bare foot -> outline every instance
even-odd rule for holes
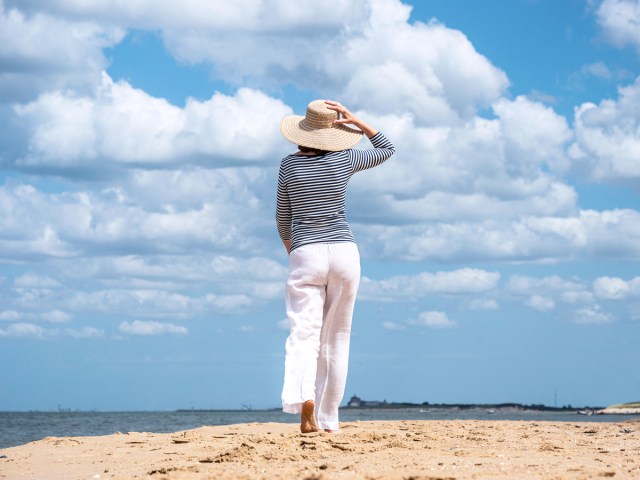
[[[325,429],[324,430],[325,433],[336,434],[341,434],[342,432],[341,430],[337,430]]]
[[[303,403],[301,415],[301,423],[300,428],[302,433],[307,433],[318,432],[318,426],[315,417],[314,408],[315,410],[315,405],[313,400],[308,400]]]

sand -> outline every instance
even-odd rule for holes
[[[597,478],[640,479],[640,422],[602,423],[466,421],[409,421],[344,423],[342,434],[313,433],[300,435],[295,424],[267,423],[209,427],[167,434],[133,433],[94,437],[49,438],[0,451],[0,479],[74,480],[121,479],[185,480],[206,479],[483,479],[590,479]]]

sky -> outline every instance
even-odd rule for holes
[[[354,319],[346,397],[402,402],[493,403],[600,406],[640,399],[640,0],[403,0],[242,0],[234,2],[193,0],[0,0],[0,410],[170,410],[182,408],[274,408],[279,407],[287,326],[283,305],[288,260],[275,228],[275,187],[280,158],[296,149],[279,134],[279,122],[286,114],[303,114],[307,103],[319,97],[339,100],[386,135],[396,145],[396,153],[385,165],[355,175],[348,186],[347,215],[361,252],[362,277]]]

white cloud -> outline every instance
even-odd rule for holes
[[[53,278],[45,276],[39,275],[30,272],[19,276],[14,279],[14,286],[21,288],[56,288],[61,286],[61,283],[57,280]]]
[[[619,278],[609,277],[599,277],[593,281],[593,289],[595,294],[600,298],[616,300],[624,298],[629,292],[629,288],[628,283]]]
[[[132,322],[122,322],[119,326],[118,330],[122,333],[130,335],[149,336],[154,336],[167,334],[184,335],[188,333],[187,327],[177,325],[170,323],[164,323],[153,321],[144,321],[136,320]]]
[[[70,322],[73,318],[73,316],[69,314],[59,310],[51,310],[53,311],[43,312],[41,315],[42,320],[53,323],[63,323]]]
[[[559,180],[555,175],[568,169],[568,158],[564,149],[572,136],[565,119],[541,104],[522,97],[512,101],[503,99],[494,104],[495,120],[475,117],[451,126],[423,127],[410,114],[377,116],[367,112],[361,113],[385,133],[397,146],[397,153],[386,164],[355,176],[350,185],[350,216],[356,222],[385,224],[389,221],[407,223],[493,219],[517,219],[523,216],[563,216],[575,214],[577,210],[577,195],[573,187]]]
[[[73,320],[73,316],[60,310],[55,310],[39,312],[28,312],[11,310],[0,311],[0,321],[11,322],[16,322],[20,320],[39,321],[43,321],[53,323],[66,323]],[[32,303],[27,305],[33,307]]]
[[[356,21],[368,12],[368,9],[349,0],[337,0],[327,4],[310,0],[301,0],[294,5],[285,0],[267,0],[258,2],[251,0],[238,0],[231,2],[192,0],[185,0],[179,4],[166,0],[93,0],[89,2],[82,0],[51,0],[44,3],[37,0],[4,0],[9,5],[18,6],[28,10],[45,11],[72,18],[89,19],[100,18],[107,22],[119,24],[129,27],[152,30],[165,28],[199,30],[210,29],[223,32],[238,31],[249,33],[276,31],[305,31],[310,27],[318,28],[317,18],[323,18],[322,29],[333,29],[347,21]]]
[[[541,277],[535,277],[524,275],[511,275],[505,287],[505,293],[514,296],[522,301],[527,306],[542,312],[550,311],[558,307],[558,303],[574,305],[586,305],[591,308],[593,301],[593,295],[585,281],[575,278],[566,279],[556,275]]]
[[[350,95],[357,106],[385,110],[394,104],[432,124],[435,118],[448,122],[461,115],[468,116],[498,98],[508,84],[506,75],[478,53],[464,34],[437,23],[408,23],[411,7],[396,0],[373,0],[358,2],[343,0],[326,3],[307,0],[292,3],[282,0],[226,2],[187,1],[179,3],[140,0],[109,2],[101,0],[89,3],[75,0],[56,0],[46,4],[28,0],[11,3],[24,9],[47,12],[77,21],[99,19],[106,24],[160,31],[167,47],[181,63],[210,63],[217,77],[240,84],[249,78],[264,83],[298,82],[306,88],[315,88],[334,95]],[[409,44],[420,48],[407,48]]]
[[[594,301],[594,297],[592,293],[587,291],[566,291],[561,294],[560,298],[562,302],[570,304],[589,304]]]
[[[555,302],[551,298],[539,295],[533,295],[525,301],[526,305],[532,308],[543,312],[553,310],[555,307]]]
[[[0,330],[0,338],[43,338],[47,332],[44,328],[34,324],[21,322],[12,324],[5,328]]]
[[[102,52],[103,48],[115,45],[121,40],[124,34],[123,30],[117,27],[101,25],[92,20],[82,21],[68,20],[42,13],[26,14],[15,8],[5,9],[4,4],[9,2],[0,2],[0,63],[3,67],[0,73],[0,101],[24,101],[32,98],[42,91],[71,88],[91,91],[107,62]],[[12,2],[17,6],[22,7],[21,2]]]
[[[596,296],[603,299],[612,300],[620,300],[632,296],[640,296],[640,277],[636,277],[628,281],[622,279],[617,277],[602,276],[595,279],[593,283],[593,290]]]
[[[580,292],[584,291],[588,288],[581,280],[575,279],[565,279],[557,275],[542,277],[535,277],[524,275],[512,275],[507,282],[506,288],[509,292],[520,295],[527,296],[543,293],[549,295],[554,295],[559,293],[574,292]]]
[[[14,310],[5,310],[0,312],[0,321],[9,321],[13,322],[17,321],[21,319],[23,315],[19,312]]]
[[[88,326],[86,326],[79,329],[65,329],[65,334],[73,338],[84,339],[101,338],[105,336],[104,330]]]
[[[475,50],[473,46],[462,32],[450,29],[436,22],[408,24],[407,17],[402,16],[391,21],[377,23],[375,18],[360,31],[342,40],[345,44],[343,58],[338,57],[337,81],[346,85],[342,95],[353,100],[356,105],[371,112],[390,111],[410,112],[420,124],[450,124],[459,118],[472,116],[479,108],[490,105],[504,90],[508,84],[506,75]],[[374,16],[377,6],[385,2],[373,2]],[[407,49],[407,45],[421,46]]]
[[[574,312],[573,318],[575,323],[584,325],[595,324],[607,324],[615,321],[615,316],[603,311],[599,305],[594,305],[594,306],[581,309]]]
[[[255,234],[263,228],[273,228],[272,215],[263,213],[261,202],[247,187],[256,174],[242,171],[222,173],[200,172],[203,182],[210,181],[217,182],[217,187],[210,185],[210,194],[201,198],[196,206],[194,195],[176,205],[155,203],[150,199],[131,198],[121,187],[116,196],[113,191],[48,194],[27,185],[5,185],[0,187],[0,256],[13,260],[23,258],[37,258],[42,256],[67,257],[89,252],[126,251],[181,253],[183,248],[204,250],[227,249],[238,251],[260,248],[263,243]],[[157,175],[154,188],[168,191],[177,183]],[[189,188],[187,179],[180,188]],[[194,188],[200,188],[199,182],[193,181]],[[162,197],[155,192],[158,202],[162,202]],[[166,194],[170,203],[174,194]],[[148,183],[143,190],[152,189]],[[245,222],[237,222],[238,218],[244,218]],[[171,173],[164,172],[166,177],[171,177]],[[134,192],[135,181],[130,189]]]
[[[157,315],[190,317],[197,313],[209,312],[213,310],[231,311],[251,303],[250,299],[242,295],[224,295],[208,294],[202,297],[192,296],[186,294],[156,290],[131,290],[109,289],[88,292],[84,291],[77,291],[64,302],[69,309],[90,312],[117,312],[121,314],[138,315]]]
[[[602,100],[599,105],[592,103],[585,103],[575,109],[575,119],[574,124],[576,140],[569,151],[575,163],[574,169],[597,181],[604,181],[636,179],[640,177],[640,113],[637,106],[640,102],[640,76],[630,85],[619,88],[619,96],[617,100]]]
[[[383,322],[383,328],[386,330],[398,331],[405,330],[406,326],[402,324],[395,322],[390,321],[387,321]]]
[[[248,77],[268,82],[298,82],[306,88],[316,88],[330,95],[351,96],[355,106],[382,111],[396,105],[431,123],[436,117],[443,121],[450,121],[459,115],[468,115],[497,98],[507,85],[506,75],[475,50],[464,34],[436,23],[408,23],[410,8],[396,0],[373,0],[356,4],[339,4],[331,14],[323,14],[323,28],[304,28],[305,21],[288,22],[299,17],[311,19],[321,3],[306,1],[287,4],[286,10],[272,10],[278,15],[278,35],[269,28],[270,18],[262,19],[249,35],[244,31],[209,28],[165,28],[163,35],[167,46],[179,60],[191,63],[207,62],[213,65],[217,75],[235,82]],[[252,13],[250,8],[245,23],[251,24]],[[421,45],[409,50],[405,45]],[[431,115],[425,118],[425,107]],[[335,16],[342,9],[343,16]]]
[[[15,110],[20,119],[30,125],[31,130],[28,155],[20,160],[19,164],[32,166],[45,165],[61,167],[107,168],[110,161],[118,164],[155,165],[198,158],[208,162],[240,160],[257,160],[279,156],[283,144],[274,118],[280,118],[292,112],[283,103],[258,91],[242,88],[233,97],[216,93],[207,102],[189,99],[184,108],[179,108],[160,98],[153,97],[123,81],[115,82],[104,72],[94,97],[59,92],[45,93],[29,104],[16,106]]]
[[[516,220],[506,220],[500,219],[475,222],[470,221],[419,223],[412,225],[357,225],[355,229],[364,251],[372,255],[413,261],[426,260],[467,262],[482,260],[519,260],[552,261],[589,257],[594,258],[640,258],[640,213],[630,209],[605,211],[581,210],[577,216],[559,217],[544,217],[524,216]]]
[[[613,74],[607,65],[601,61],[583,65],[581,69],[581,73],[588,75],[594,76],[599,78],[608,80],[612,78]]]
[[[598,22],[609,40],[615,45],[620,46],[631,45],[636,47],[640,52],[640,3],[636,0],[603,0],[596,12]]]
[[[496,288],[501,275],[497,272],[490,272],[478,269],[464,268],[453,271],[432,273],[426,271],[416,275],[400,275],[381,280],[373,280],[366,277],[362,278],[360,288],[362,298],[370,301],[406,298],[415,298],[430,294],[458,294],[484,292]]]
[[[449,328],[453,327],[457,324],[449,319],[445,312],[433,311],[426,311],[420,313],[417,318],[409,321],[410,324],[415,325],[424,326],[432,328]]]
[[[469,309],[474,310],[496,310],[500,307],[497,301],[493,299],[474,299],[469,301],[467,305]]]
[[[153,323],[123,317],[185,320],[194,316],[247,310],[282,297],[286,266],[271,259],[277,242],[273,221],[274,170],[287,145],[277,132],[277,119],[292,111],[285,103],[260,91],[297,80],[306,90],[351,99],[350,105],[386,133],[399,149],[387,165],[355,177],[350,187],[349,216],[364,256],[414,261],[431,260],[463,265],[473,261],[526,261],[545,262],[614,257],[632,259],[640,258],[640,215],[637,210],[580,210],[576,190],[562,177],[573,168],[600,182],[637,179],[640,80],[620,90],[619,99],[581,105],[575,112],[575,134],[554,110],[528,97],[506,98],[507,76],[478,51],[464,34],[436,22],[409,22],[410,7],[396,0],[316,2],[275,0],[235,2],[108,0],[5,0],[0,9],[0,63],[10,66],[0,81],[12,102],[24,102],[9,113],[28,137],[25,148],[15,141],[17,155],[0,154],[17,169],[68,177],[54,188],[30,186],[25,175],[0,186],[0,259],[34,265],[6,284],[0,321],[17,322],[69,321],[85,312],[120,314],[125,330],[154,331]],[[594,306],[594,298],[612,299],[623,291],[598,278],[592,288],[583,281],[547,277],[518,286],[515,280],[501,293],[498,272],[466,268],[445,272],[400,275],[380,280],[362,279],[361,298],[409,301],[428,295],[457,296],[465,309],[495,310],[511,296],[542,311],[569,304],[593,323],[609,317]],[[116,82],[101,72],[107,67],[102,48],[117,44],[129,28],[158,30],[170,52],[182,63],[208,63],[226,85],[254,86],[177,106],[122,81]],[[52,330],[11,327],[14,336],[23,328],[25,335],[100,337],[105,333],[92,327]],[[429,326],[454,326],[443,312],[423,312],[416,322]],[[584,74],[617,79],[613,69],[599,61],[584,67]],[[625,15],[614,30],[622,34],[618,44],[637,42],[626,27],[633,15]],[[625,2],[605,1],[599,10],[601,19]],[[401,328],[405,325],[389,321],[382,328]],[[494,112],[490,119],[479,116],[488,107]],[[565,151],[572,141],[570,159]]]
[[[565,145],[571,138],[571,133],[565,118],[555,113],[551,108],[540,103],[531,101],[522,95],[513,100],[501,99],[494,104],[493,108],[500,120],[500,125],[504,138],[505,155],[508,159],[515,160],[507,165],[507,169],[517,168],[521,170],[516,176],[525,178],[539,175],[540,165],[546,164],[557,170],[566,170],[568,165],[564,149]]]
[[[205,297],[201,308],[206,311],[220,311],[218,310],[227,311],[232,311],[253,305],[253,303],[251,298],[244,294],[225,295],[208,294]]]

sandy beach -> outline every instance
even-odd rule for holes
[[[463,421],[409,421],[344,423],[340,434],[300,434],[294,424],[269,423],[206,427],[168,434],[132,433],[93,437],[48,438],[17,447],[0,450],[0,479],[72,480],[77,479],[186,479],[409,479],[413,480],[523,478],[547,479],[640,478],[640,421],[613,423],[579,423],[579,422]]]

